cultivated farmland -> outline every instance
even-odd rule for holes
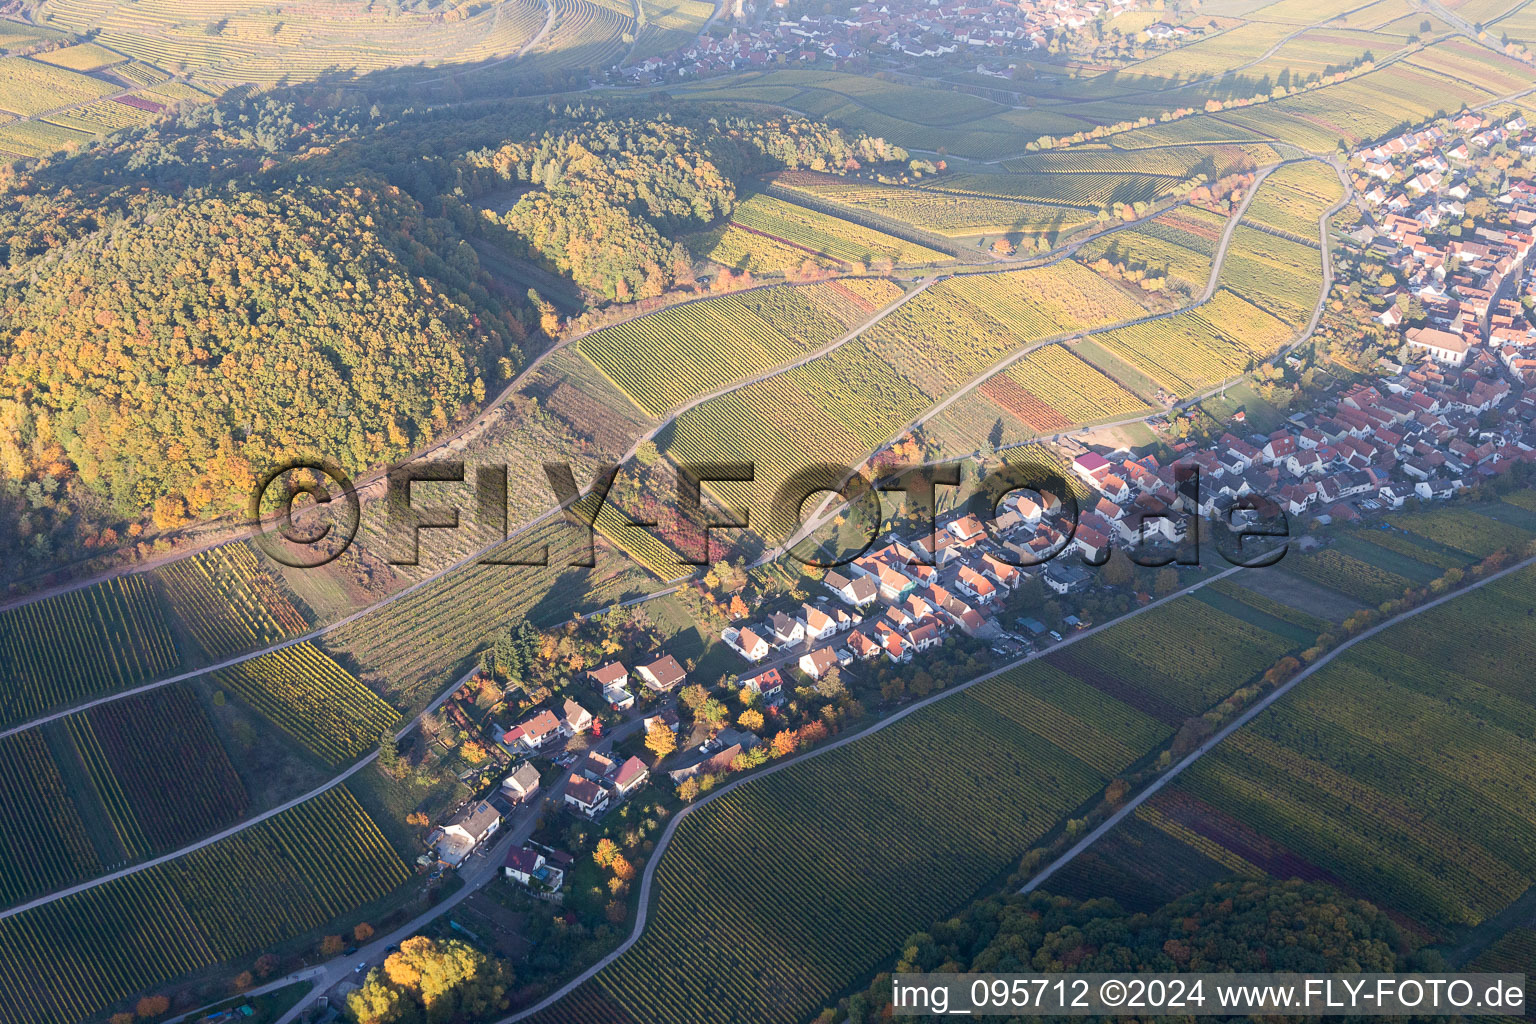
[[[226,687],[328,763],[338,766],[360,755],[377,742],[381,733],[399,721],[399,713],[307,640],[214,673],[212,679]]]
[[[139,684],[172,672],[181,662],[151,587],[142,576],[134,574],[0,612],[0,723],[11,724],[94,696]]]
[[[249,956],[380,898],[408,879],[408,871],[348,791],[340,787],[247,830],[177,860],[93,888],[0,921],[0,1015],[19,1024],[66,1024],[100,1013],[126,997],[222,961]]]
[[[687,400],[806,353],[838,337],[860,312],[827,285],[806,288],[786,287],[758,290],[676,306],[596,332],[576,343],[579,351],[649,415],[657,416]]]
[[[1184,398],[1248,370],[1254,363],[1273,355],[1293,335],[1290,328],[1257,306],[1223,288],[1203,307],[1170,317],[1148,321],[1094,335],[1094,341],[1149,376],[1170,393]]]
[[[0,57],[0,109],[26,116],[67,105],[87,102],[117,91],[115,87],[103,81],[66,69],[20,57]]]
[[[175,848],[242,818],[249,806],[247,793],[200,706],[184,685],[172,685],[104,705],[65,721],[130,857]]]
[[[1520,670],[1536,641],[1525,612],[1536,595],[1536,578],[1527,570],[1434,609],[1357,646],[1316,674],[1179,778],[1176,789],[1196,801],[1184,823],[1273,874],[1329,879],[1415,921],[1434,934],[1486,919],[1528,889],[1536,878],[1536,817],[1528,765],[1536,755],[1531,738],[1536,721],[1527,673]]]
[[[32,729],[0,740],[0,849],[5,857],[0,862],[0,903],[8,906],[92,874],[101,866],[88,837],[74,799],[68,792],[50,749],[38,730]]]
[[[763,194],[755,194],[741,201],[731,215],[731,223],[808,251],[846,263],[867,262],[886,257],[897,264],[915,264],[947,259],[947,255],[914,243]]]
[[[232,543],[171,562],[160,571],[168,601],[180,620],[209,656],[218,657],[266,646],[308,629],[306,620],[280,590],[271,576],[264,570],[249,547],[242,543]]]

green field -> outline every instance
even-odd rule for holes
[[[540,1021],[799,1021],[892,954],[907,935],[950,913],[1119,772],[1164,741],[1188,710],[1222,698],[1290,647],[1288,642],[1190,598],[1184,598],[934,704],[861,741],[745,786],[686,818],[660,864],[651,918],[639,942],[568,1001],[535,1018]],[[773,884],[762,884],[763,859],[773,862]]]
[[[803,288],[787,286],[755,290],[677,306],[596,332],[576,342],[578,350],[644,411],[656,417],[688,400],[807,353],[841,336],[861,312],[827,284]]]
[[[248,958],[381,898],[410,877],[406,868],[346,789],[338,789],[185,857],[0,920],[0,1013],[18,1024],[66,1024],[98,1015],[124,999],[221,962]]]
[[[376,745],[381,733],[399,721],[399,713],[314,645],[306,641],[213,673],[214,683],[227,688],[329,764],[337,767]]]
[[[1536,715],[1523,666],[1536,638],[1524,612],[1536,596],[1536,575],[1528,569],[1407,621],[1357,646],[1316,674],[1182,776],[1175,787],[1191,801],[1171,800],[1167,808],[1207,838],[1247,852],[1248,861],[1266,872],[1330,878],[1439,935],[1495,914],[1536,882],[1536,817],[1528,773]],[[1243,839],[1250,832],[1259,833],[1266,844]]]
[[[172,562],[159,570],[167,600],[183,625],[210,657],[221,657],[270,645],[307,630],[308,622],[263,568],[249,546],[235,542]]]
[[[76,801],[68,791],[52,753],[36,728],[0,740],[0,849],[5,857],[0,863],[0,902],[7,906],[93,874],[102,867],[85,830]]]
[[[0,724],[12,724],[82,700],[149,681],[172,672],[181,660],[152,589],[143,576],[133,574],[0,612]]]

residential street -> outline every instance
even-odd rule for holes
[[[289,1024],[311,1008],[320,995],[331,994],[346,983],[360,984],[368,968],[381,964],[391,947],[419,932],[432,921],[448,912],[488,884],[501,877],[501,868],[508,854],[528,841],[546,807],[552,805],[557,811],[570,774],[568,770],[531,804],[518,809],[510,820],[505,822],[492,841],[470,856],[457,871],[464,883],[456,892],[403,925],[376,935],[354,953],[334,958],[321,965],[301,970],[251,990],[252,995],[275,990],[297,982],[308,981],[312,986],[310,993],[276,1023]],[[605,753],[641,729],[644,712],[638,710],[589,749]]]

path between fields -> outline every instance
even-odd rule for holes
[[[0,739],[81,711],[224,669],[322,636],[414,593],[453,571],[481,557],[499,543],[474,552],[437,573],[425,578],[378,602],[332,623],[255,651],[126,690],[107,695],[0,730]],[[319,787],[180,849],[156,857],[38,897],[0,912],[0,920],[18,913],[173,860],[240,832],[334,788],[348,780],[377,757],[375,750]],[[839,339],[791,362],[696,399],[679,409],[638,441],[625,456],[626,462],[643,441],[653,438],[665,424],[695,405],[785,371],[813,359],[861,334],[941,279],[933,275]],[[1221,265],[1233,232],[1262,180],[1275,167],[1270,167],[1257,177],[1239,210],[1230,218],[1202,300],[1208,299],[1219,282]],[[472,672],[458,679],[400,729],[396,736],[402,737],[417,726],[423,717],[439,707],[468,680]],[[1130,227],[1146,217],[1104,230],[1069,246],[1042,266],[1068,257],[1093,237]],[[676,591],[679,587],[673,586],[618,603],[618,608],[638,604]],[[522,534],[562,511],[563,506],[556,506],[520,527],[512,536]],[[946,401],[945,405],[990,375],[990,371]],[[1326,219],[1331,213],[1323,216],[1325,265],[1326,270]],[[760,564],[775,557],[771,552],[753,564]],[[1319,298],[1318,309],[1320,315],[1323,299]],[[1328,294],[1326,282],[1322,295]],[[839,745],[853,738],[847,736]]]
[[[1035,875],[1018,891],[1023,894],[1033,891],[1104,835],[1192,764],[1307,678],[1359,643],[1390,627],[1471,592],[1515,572],[1536,565],[1536,555],[1410,610],[1403,612],[1372,627],[1334,648],[1293,678],[1280,686],[1203,743],[1172,768],[1165,772],[1059,858]]]
[[[1214,256],[1207,284],[1198,299],[1178,309],[1046,338],[1010,353],[906,425],[859,465],[845,480],[844,484],[904,435],[932,419],[994,375],[1033,352],[1050,345],[1147,322],[1170,318],[1200,308],[1211,300],[1220,285],[1222,271],[1234,234],[1263,182],[1275,170],[1287,164],[1322,158],[1308,157],[1278,162],[1259,169],[1238,208],[1230,214]],[[1323,279],[1311,319],[1295,340],[1278,350],[1277,357],[1287,354],[1310,337],[1319,321],[1332,284],[1333,275],[1327,223],[1349,200],[1354,190],[1341,164],[1323,160],[1333,166],[1343,185],[1343,198],[1319,216]],[[756,565],[785,552],[811,535],[841,508],[830,496],[794,535],[760,559]],[[1147,421],[1150,417],[1144,413],[1119,420],[1044,437],[1037,437],[1005,447],[1027,446],[1060,439],[1071,435]],[[1211,390],[1174,404],[1165,413],[1187,408],[1225,389],[1231,381],[1225,381]],[[1088,236],[1042,266],[1075,254],[1079,247],[1099,236]],[[1121,227],[1130,227],[1148,218],[1140,218]],[[1233,380],[1240,380],[1248,374],[1241,374]]]
[[[378,751],[374,750],[321,785],[274,807],[232,825],[223,830],[181,848],[39,897],[0,911],[0,920],[22,912],[174,860],[236,834],[319,796],[344,783],[378,758]],[[423,718],[437,709],[472,678],[479,669],[471,669],[455,681],[396,732],[396,740],[401,739],[418,726]],[[677,588],[673,587],[627,600],[613,607],[624,607],[641,603],[675,592]],[[615,738],[624,731],[622,726],[614,734]],[[150,688],[167,684],[163,682],[154,684]]]
[[[30,721],[0,730],[0,739],[87,709],[233,666],[303,642],[313,640],[418,591],[451,572],[479,558],[497,544],[469,555],[446,568],[338,621],[256,651],[233,657],[209,666],[185,672],[120,692],[99,697],[89,702],[53,712]],[[347,781],[378,757],[375,750],[319,787],[180,849],[159,856],[33,899],[0,912],[0,921],[22,911],[45,905],[63,897],[85,891],[101,884],[165,863],[229,837],[328,791]],[[745,381],[739,381],[708,395],[702,396],[680,408],[638,441],[624,457],[624,462],[632,457],[642,442],[652,438],[669,422],[696,405],[734,390],[770,377],[813,359],[861,334],[941,279],[936,275],[923,280],[919,286],[906,293],[901,299],[885,307],[841,338],[788,364],[761,373]],[[1241,206],[1229,219],[1201,302],[1208,300],[1219,283],[1221,269],[1232,235],[1264,177],[1280,165],[1273,165],[1257,175]],[[473,673],[467,673],[444,691],[408,722],[396,735],[402,737],[417,726],[423,717],[440,707]],[[1067,258],[1094,237],[1124,229],[1158,214],[1150,214],[1143,218],[1107,229],[1065,248],[1041,266]],[[1328,259],[1326,224],[1331,210],[1321,218],[1324,249],[1325,282],[1313,317],[1313,327],[1320,315],[1331,279],[1331,269]],[[520,527],[513,533],[514,537],[526,532],[562,511],[562,505],[549,510]],[[679,587],[673,586],[619,603],[619,608],[641,603],[676,591]],[[988,371],[941,404],[940,408],[930,410],[923,419],[935,414],[964,393],[970,390],[993,371]],[[760,564],[776,556],[770,552],[753,564]],[[1014,354],[1004,361],[1004,365],[1025,354],[1021,352]],[[849,742],[861,733],[839,740],[836,745]],[[898,714],[902,716],[921,705],[915,705]],[[825,509],[817,516],[831,515],[832,509]],[[1137,417],[1127,422],[1138,422],[1146,417]],[[1156,314],[1151,319],[1175,314]],[[779,767],[792,763],[792,759],[781,763]]]
[[[867,727],[810,750],[780,760],[718,788],[681,810],[671,818],[648,861],[640,885],[637,916],[630,936],[617,948],[536,1004],[501,1019],[493,1024],[512,1024],[548,1007],[588,980],[617,959],[638,941],[646,925],[654,878],[664,853],[682,821],[692,813],[737,789],[802,762],[816,758],[868,737],[928,706],[1118,625],[1240,571],[1242,567],[1234,566],[1118,617],[1077,633],[1044,650],[1028,654],[966,681],[915,702]]]

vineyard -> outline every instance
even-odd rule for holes
[[[167,599],[180,620],[207,654],[215,658],[267,646],[307,630],[310,626],[258,562],[252,550],[243,543],[231,543],[171,562],[158,572],[164,582]]]
[[[1501,548],[1519,551],[1531,540],[1532,532],[1511,524],[1496,520],[1475,510],[1458,509],[1434,509],[1403,516],[1394,520],[1395,525],[1428,541],[1455,549],[1480,559]]]
[[[169,686],[110,703],[65,720],[130,857],[176,848],[242,818],[249,806],[247,792],[195,698],[183,686]]]
[[[1084,246],[1078,251],[1077,258],[1086,264],[1093,265],[1101,259],[1114,266],[1138,271],[1148,277],[1169,277],[1181,282],[1191,291],[1199,291],[1209,277],[1216,244],[1226,223],[1220,217],[1195,208],[1179,208],[1135,227],[1103,236]]]
[[[1261,185],[1244,213],[1244,223],[1254,222],[1310,240],[1318,236],[1318,218],[1342,196],[1342,187],[1333,169],[1317,160],[1284,165],[1270,174]]]
[[[382,732],[392,727],[399,719],[399,713],[312,644],[305,641],[213,673],[213,680],[230,690],[332,766],[346,763],[376,744]]]
[[[0,921],[0,1017],[17,1024],[66,1024],[101,1013],[128,997],[219,962],[249,957],[380,898],[409,879],[408,871],[348,791],[340,787],[237,834],[174,861],[93,888]]]
[[[67,129],[94,134],[103,134],[146,122],[151,115],[146,111],[116,100],[101,100],[48,115],[47,120],[51,123]]]
[[[176,669],[181,662],[150,585],[138,574],[119,578],[0,612],[0,724],[11,724],[95,696],[146,682]]]
[[[1296,643],[1188,596],[1163,606],[1072,646],[1051,658],[1053,663],[1114,699],[1173,726],[1208,709],[1267,669]]]
[[[1147,375],[1170,393],[1186,398],[1240,374],[1275,353],[1291,336],[1291,329],[1261,309],[1226,290],[1221,290],[1203,308],[1094,335],[1094,341]]]
[[[985,382],[980,392],[1031,428],[1042,433],[1117,416],[1134,414],[1147,408],[1146,402],[1062,346],[1046,346],[1028,355]]]
[[[1287,559],[1284,567],[1286,571],[1344,594],[1362,603],[1373,606],[1402,596],[1404,591],[1414,586],[1412,580],[1335,549],[1328,549],[1297,559]]]
[[[1153,202],[1166,196],[1179,186],[1182,177],[1131,173],[1107,174],[1086,172],[1071,175],[1024,173],[997,175],[965,174],[950,175],[925,187],[935,192],[1019,200],[1036,200],[1091,210],[1107,209],[1118,203]]]
[[[1320,288],[1321,254],[1316,248],[1259,231],[1240,223],[1236,228],[1222,268],[1222,285],[1298,330],[1308,322],[1317,303]]]
[[[926,396],[861,342],[853,342],[809,363],[723,395],[686,412],[657,439],[673,460],[703,462],[754,462],[756,469],[754,482],[728,485],[731,506],[753,509],[753,534],[765,538],[780,538],[795,526],[797,509],[784,507],[773,496],[791,474],[814,464],[856,465],[931,403]]]
[[[78,808],[69,793],[47,744],[37,728],[0,739],[0,867],[0,905],[9,906],[91,875],[101,866],[83,825]]]
[[[932,190],[860,181],[809,172],[783,172],[773,178],[776,186],[798,192],[822,202],[835,204],[952,238],[999,232],[1014,232],[1054,238],[1092,223],[1092,217],[1080,207],[1009,199],[940,194]]]
[[[729,223],[695,235],[689,247],[709,261],[731,269],[759,276],[794,273],[808,263],[823,270],[838,267],[837,262],[806,250]]]
[[[763,194],[755,194],[739,202],[731,216],[731,223],[789,243],[813,253],[846,263],[869,263],[882,257],[899,264],[918,264],[948,259],[946,254],[843,220]]]
[[[846,314],[847,304],[826,286],[799,288],[785,286],[682,304],[599,331],[578,341],[577,350],[648,414],[657,416],[685,402],[818,348],[844,333],[849,322],[832,311]]]
[[[21,57],[0,57],[0,108],[19,115],[28,116],[66,105],[88,102],[117,91],[116,87],[97,79],[62,68]]]
[[[34,59],[62,68],[78,72],[93,72],[126,61],[126,57],[93,43],[85,43],[37,54]]]
[[[1417,922],[1434,934],[1487,920],[1536,882],[1536,788],[1526,768],[1536,756],[1531,686],[1520,666],[1529,660],[1536,638],[1525,612],[1536,595],[1536,581],[1528,570],[1436,608],[1353,648],[1319,672],[1182,775],[1176,787],[1284,851],[1288,872],[1339,879],[1345,889],[1370,893],[1372,900]],[[1193,825],[1231,847],[1231,830],[1206,827],[1196,818]]]
[[[755,782],[693,814],[679,828],[658,871],[656,904],[641,940],[573,999],[535,1020],[581,1021],[580,1006],[599,1013],[615,1001],[636,1021],[792,1022],[806,1019],[826,998],[878,965],[909,933],[945,916],[1117,773],[1168,734],[1167,728],[1038,662],[970,688],[852,745]],[[776,884],[762,884],[763,858],[772,859]],[[954,737],[966,737],[963,756],[954,748]],[[967,822],[962,836],[953,831],[955,821]]]
[[[930,396],[942,396],[967,383],[1012,350],[1030,342],[1144,315],[1145,311],[1110,284],[1077,263],[1063,261],[1046,267],[995,274],[972,274],[944,280],[882,320],[864,336],[872,349]]]

